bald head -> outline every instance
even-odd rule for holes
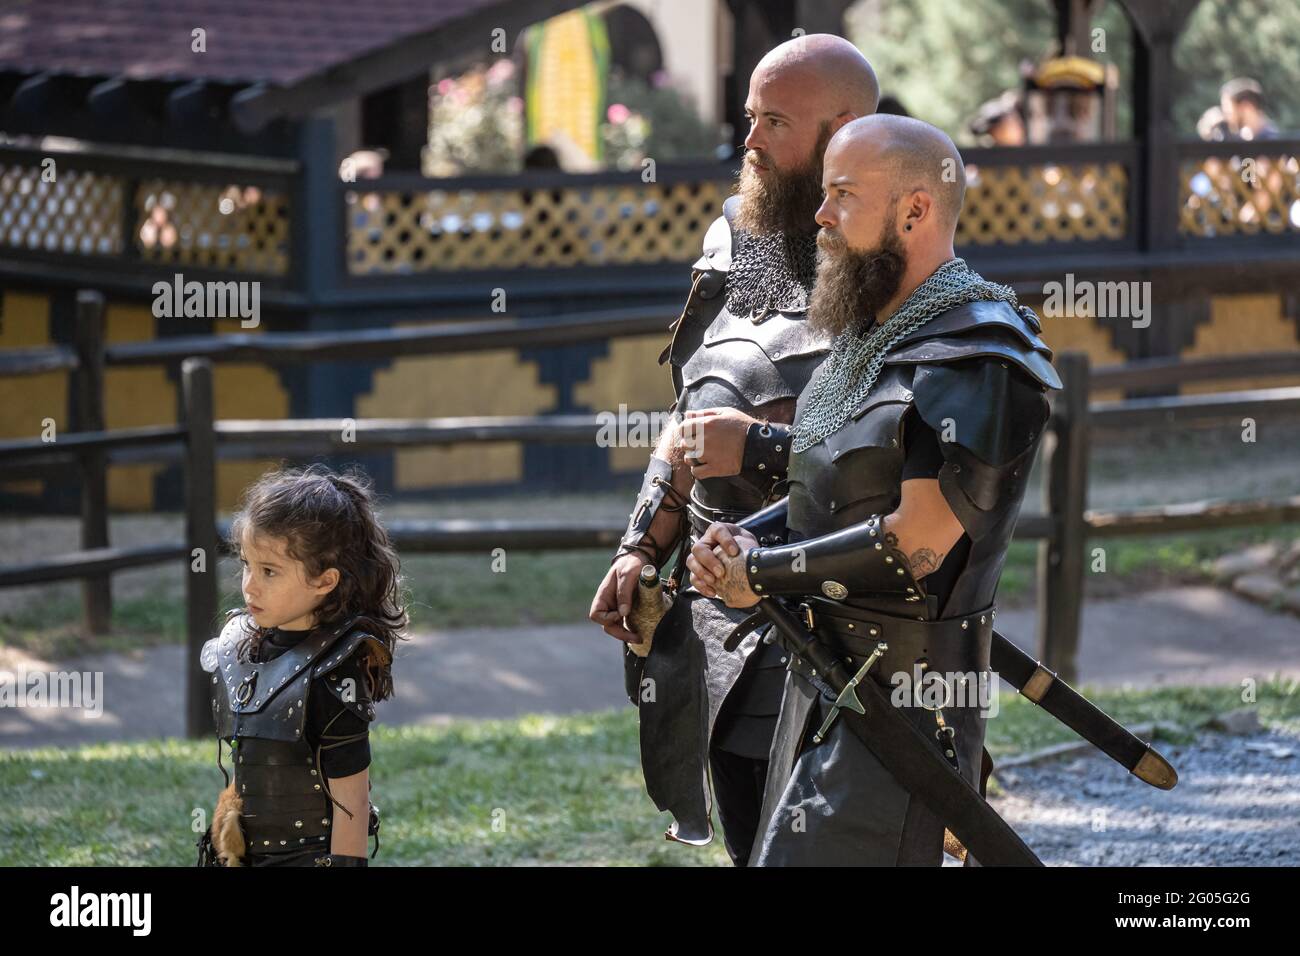
[[[827,34],[817,34],[786,41],[766,54],[752,73],[744,111],[750,128],[743,141],[746,150],[739,183],[740,207],[733,224],[742,231],[758,234],[783,233],[799,234],[816,231],[815,212],[821,196],[822,158],[831,135],[845,123],[874,111],[879,97],[874,72],[862,54],[847,40]]]
[[[752,76],[752,82],[776,79],[798,85],[817,106],[818,118],[830,118],[846,112],[860,117],[875,112],[879,98],[879,88],[875,74],[869,62],[853,44],[844,38],[830,34],[811,34],[794,38],[773,48],[759,62]]]
[[[832,156],[852,174],[861,172],[884,176],[890,196],[906,195],[922,190],[930,195],[938,218],[948,232],[955,231],[964,197],[966,179],[963,161],[954,143],[944,132],[929,124],[913,118],[887,114],[877,114],[858,118],[843,125],[831,139],[826,153],[828,165]]]

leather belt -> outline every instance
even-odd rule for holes
[[[700,504],[694,496],[692,488],[692,494],[688,499],[687,506],[694,536],[698,538],[703,535],[709,526],[715,522],[735,523],[749,516],[753,512],[747,511],[732,511],[724,509],[716,509]]]
[[[959,617],[933,621],[918,621],[809,596],[798,608],[804,623],[840,657],[850,657],[857,663],[871,655],[882,640],[889,646],[873,669],[873,674],[884,675],[899,671],[910,671],[917,659],[928,658],[933,666],[945,669],[982,670],[989,667],[989,651],[993,630],[994,607]]]

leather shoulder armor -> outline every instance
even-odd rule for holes
[[[731,225],[740,197],[733,196],[724,201],[723,214],[717,217],[706,232],[703,247],[703,255],[691,266],[699,272],[711,271],[726,273],[730,268],[732,245],[732,232]]]
[[[699,346],[704,332],[712,318],[722,306],[722,293],[730,267],[733,244],[732,222],[737,206],[738,197],[731,197],[723,203],[723,214],[717,217],[706,232],[703,247],[703,255],[692,264],[693,275],[691,291],[682,312],[669,328],[672,333],[671,339],[658,358],[659,364],[671,363],[670,367],[674,380],[675,393],[680,395],[681,387],[680,367]]]
[[[690,394],[690,407],[735,407],[745,411],[781,399],[795,399],[829,346],[824,336],[812,335],[802,314],[768,312],[753,319],[729,314],[723,294],[731,267],[734,242],[733,221],[740,202],[735,195],[724,202],[724,215],[717,218],[706,233],[703,256],[692,265],[695,272],[691,293],[680,317],[672,324],[673,338],[660,356],[660,364],[671,363],[675,392],[680,400],[673,408],[685,412],[686,404],[679,407],[684,389]]]
[[[363,646],[387,659],[388,653],[383,644],[348,621],[331,629],[322,629],[272,660],[264,662],[239,661],[236,645],[251,630],[246,612],[231,612],[220,636],[205,643],[200,658],[202,668],[212,674],[213,709],[219,737],[228,738],[237,736],[286,741],[302,741],[305,725],[306,705],[313,678],[331,673]],[[373,712],[367,716],[369,690],[359,688],[349,706],[366,720],[373,719]]]
[[[1060,381],[1049,361],[1051,352],[1037,335],[1037,320],[1027,308],[1019,311],[1002,302],[976,302],[951,311],[921,328],[930,334],[906,340],[886,359],[886,363],[915,365],[911,384],[919,416],[936,432],[946,461],[939,474],[940,485],[952,510],[972,539],[977,540],[1003,519],[1008,508],[1019,506],[1036,449],[1050,414],[1046,391],[1060,387]]]
[[[374,720],[373,691],[367,671],[366,658],[371,655],[384,664],[391,662],[391,656],[383,643],[363,630],[357,629],[339,638],[326,657],[314,667],[313,677],[326,677],[325,686],[331,694],[357,716],[368,722]]]
[[[1045,389],[1058,389],[1063,386],[1051,363],[1052,351],[1039,336],[1041,326],[1033,311],[1025,307],[1014,308],[1006,302],[981,300],[959,306],[928,322],[896,344],[884,360],[886,364],[944,363],[985,356],[1017,366]]]

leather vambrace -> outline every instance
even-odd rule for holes
[[[884,532],[881,515],[873,515],[867,520],[827,535],[780,546],[752,548],[746,554],[745,563],[748,581],[753,591],[760,595],[822,595],[834,600],[885,593],[902,595],[905,601],[921,601],[925,592],[913,577],[907,559],[897,548],[893,536]]]
[[[685,515],[685,498],[672,485],[672,465],[667,461],[652,454],[635,506],[629,516],[629,523],[613,560],[624,554],[639,551],[659,568],[666,561],[674,543],[681,536]],[[659,510],[680,512],[675,534],[672,540],[658,542],[648,532]]]
[[[791,425],[768,422],[753,422],[747,430],[740,473],[743,478],[764,492],[765,497],[770,495],[775,486],[786,479],[790,452]]]

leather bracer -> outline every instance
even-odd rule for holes
[[[764,492],[765,496],[770,495],[775,486],[786,479],[790,452],[790,440],[791,426],[779,423],[755,422],[747,429],[740,475]]]
[[[629,516],[629,524],[621,540],[615,559],[625,553],[639,551],[658,567],[666,561],[674,543],[681,536],[685,513],[684,509],[685,499],[672,485],[672,466],[668,461],[652,455],[635,505]],[[657,542],[648,533],[656,515],[660,510],[680,512],[676,532],[671,540]]]
[[[752,590],[759,595],[823,595],[833,600],[883,594],[898,595],[908,602],[921,601],[925,592],[912,575],[906,558],[897,548],[892,536],[884,533],[881,515],[872,515],[869,519],[830,534],[781,546],[750,549],[745,556],[747,577]]]

